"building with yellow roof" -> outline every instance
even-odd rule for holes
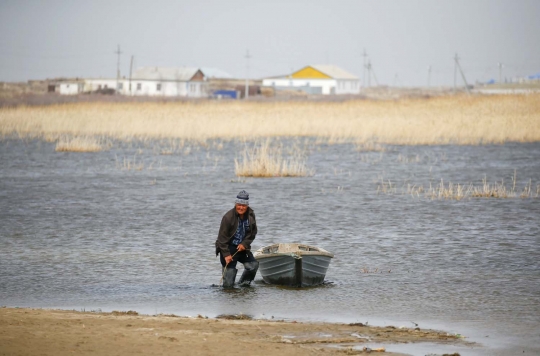
[[[308,94],[330,95],[349,94],[356,94],[360,93],[361,87],[360,79],[356,76],[334,65],[308,65],[288,75],[284,76],[263,79],[263,86],[268,87],[273,87],[276,91],[283,90],[295,90],[304,92]]]

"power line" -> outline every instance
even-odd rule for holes
[[[366,65],[367,53],[365,48],[364,48],[362,56],[363,58],[363,83],[362,87],[365,87],[366,85]]]
[[[459,69],[459,71],[465,84],[465,87],[468,94],[470,95],[469,85],[468,84],[466,80],[465,76],[461,67],[459,63],[459,58],[457,53],[456,53],[454,58],[455,62],[454,75],[454,92],[456,92],[457,74],[457,69]]]
[[[249,95],[249,60],[251,57],[249,53],[249,50],[246,50],[246,56],[245,54],[246,62],[246,73],[245,92],[245,99],[248,99]]]

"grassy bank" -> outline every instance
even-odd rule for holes
[[[359,142],[373,142],[393,144],[466,144],[540,141],[540,95],[510,95],[506,96],[449,96],[427,99],[407,99],[396,101],[380,101],[360,100],[334,103],[280,102],[120,103],[88,103],[32,107],[0,108],[0,135],[42,138],[48,140],[57,140],[61,135],[84,136],[103,136],[116,139],[127,140],[134,139],[177,138],[201,141],[214,138],[231,139],[255,139],[263,137],[319,137],[330,142],[345,140]]]

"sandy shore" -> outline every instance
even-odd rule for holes
[[[86,354],[115,355],[149,354],[176,355],[199,355],[238,354],[261,355],[277,354],[282,355],[341,355],[371,353],[389,355],[402,355],[398,353],[374,351],[391,343],[432,342],[449,345],[466,345],[467,341],[441,331],[403,328],[365,326],[361,324],[315,323],[305,323],[286,321],[250,320],[243,316],[230,316],[226,318],[208,319],[204,317],[195,318],[166,315],[151,316],[139,315],[135,312],[123,312],[101,313],[2,307],[0,311],[0,355],[63,355]]]

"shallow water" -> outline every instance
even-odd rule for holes
[[[359,152],[350,144],[323,145],[311,140],[282,140],[284,146],[304,149],[314,176],[301,178],[240,179],[234,176],[234,161],[245,144],[215,141],[205,145],[188,144],[169,155],[159,155],[161,142],[114,143],[110,149],[99,153],[54,152],[54,144],[37,141],[6,139],[0,142],[0,305],[95,310],[135,310],[145,313],[201,314],[210,316],[240,312],[262,318],[363,322],[378,325],[413,326],[413,321],[424,328],[436,328],[463,335],[485,346],[458,351],[463,355],[512,354],[517,350],[540,355],[540,198],[436,200],[399,193],[408,184],[437,185],[442,177],[445,182],[482,184],[484,176],[491,182],[504,180],[508,188],[516,171],[518,192],[531,180],[534,193],[540,180],[540,144],[515,144],[480,146],[390,146],[386,152]],[[222,215],[233,206],[235,194],[243,188],[250,192],[260,231],[253,248],[279,242],[300,242],[320,246],[335,254],[324,286],[300,290],[266,285],[259,280],[252,287],[225,291],[215,286],[220,281],[220,264],[213,247]],[[382,177],[398,186],[396,194],[377,194],[377,187]],[[425,347],[411,348],[411,354],[426,354]]]

